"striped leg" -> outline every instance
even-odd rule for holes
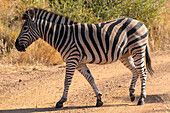
[[[86,79],[92,87],[95,93],[97,98],[97,102],[96,106],[98,107],[103,105],[103,101],[102,103],[101,98],[102,95],[100,91],[98,89],[95,83],[93,76],[91,74],[89,68],[85,65],[87,64],[81,64],[83,65],[79,65],[77,69]]]
[[[63,103],[67,101],[67,98],[69,87],[71,84],[72,78],[76,68],[77,68],[78,63],[79,59],[77,55],[76,56],[76,52],[74,52],[71,57],[70,55],[68,59],[67,58],[66,67],[66,73],[64,85],[64,90],[62,98],[61,97],[60,101],[57,102],[56,107],[56,108],[60,108],[63,107]]]
[[[135,93],[134,95],[135,90],[135,86],[138,78],[138,74],[136,68],[134,64],[134,62],[132,58],[129,54],[128,52],[127,54],[123,55],[120,60],[133,74],[132,80],[130,86],[129,90],[130,94],[130,98],[132,102],[135,100]]]
[[[143,105],[144,104],[144,100],[146,97],[146,88],[145,90],[146,86],[146,78],[147,78],[145,66],[144,61],[145,51],[143,50],[139,50],[137,51],[132,53],[134,61],[134,63],[136,67],[139,77],[140,75],[141,83],[141,94],[140,98],[138,102],[138,105]]]

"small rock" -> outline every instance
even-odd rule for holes
[[[19,78],[19,82],[22,82],[21,78],[20,80]]]
[[[38,70],[35,66],[32,70],[33,71],[37,71]]]

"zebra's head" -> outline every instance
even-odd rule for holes
[[[25,51],[28,46],[30,45],[40,37],[40,34],[34,19],[35,13],[34,9],[28,9],[23,15],[22,19],[26,21],[24,23],[23,25],[19,35],[16,40],[15,44],[15,48],[16,47],[18,51]]]

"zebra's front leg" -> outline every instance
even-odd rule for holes
[[[86,79],[92,87],[96,95],[97,99],[97,101],[96,106],[99,107],[103,105],[103,103],[101,99],[102,94],[101,93],[98,89],[95,83],[93,76],[91,74],[89,68],[85,65],[87,64],[82,64],[78,66],[77,69]]]
[[[63,107],[63,103],[67,101],[67,97],[69,89],[69,87],[71,84],[72,78],[78,63],[78,59],[76,58],[71,57],[66,63],[66,73],[64,85],[64,90],[62,98],[61,97],[60,101],[57,102],[56,107],[56,108],[60,108]]]

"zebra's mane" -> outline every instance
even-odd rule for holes
[[[44,9],[38,8],[32,7],[34,8],[30,8],[26,11],[29,11],[31,9],[35,11],[35,15],[36,17],[34,18],[39,19],[45,19],[41,17],[43,16],[40,17],[38,16],[37,15],[38,10],[40,13],[42,11],[50,14],[54,14],[52,15],[63,17],[73,22],[73,23],[77,23],[75,22],[68,17],[66,16],[62,16],[64,15],[59,14],[49,11],[48,11]]]

